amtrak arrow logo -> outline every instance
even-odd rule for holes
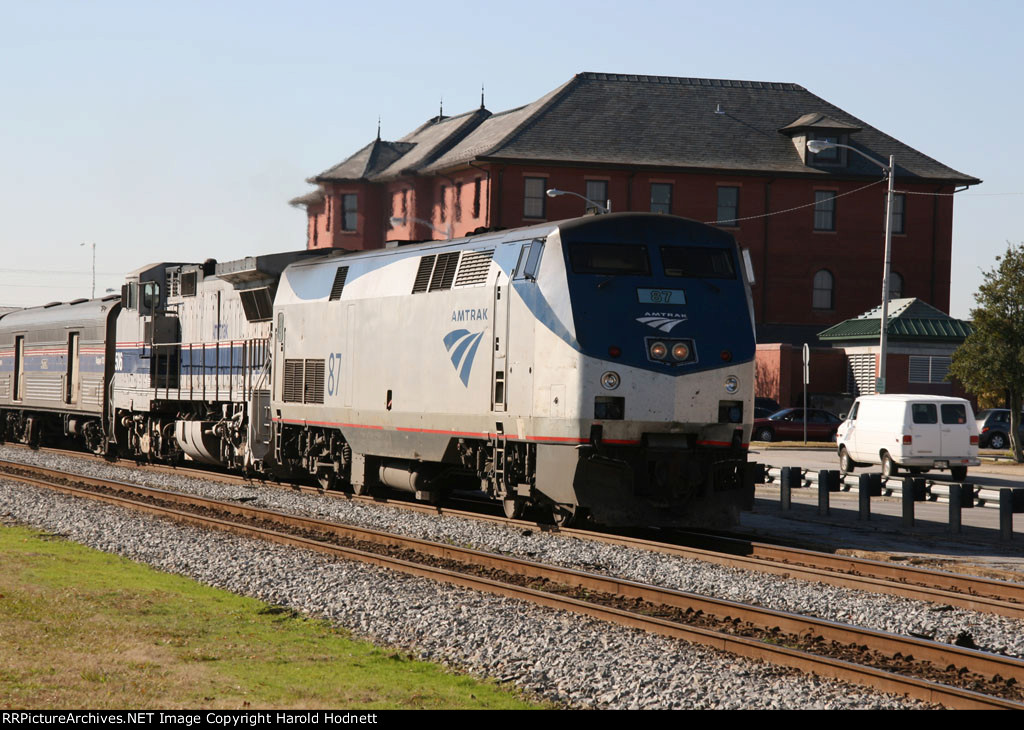
[[[686,315],[678,315],[674,316],[646,316],[637,318],[636,321],[647,325],[662,332],[668,333],[680,323],[686,321]]]
[[[468,381],[475,356],[484,332],[472,333],[464,329],[457,329],[447,334],[443,339],[444,344],[451,357],[451,361],[463,384],[468,387]]]

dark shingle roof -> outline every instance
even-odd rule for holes
[[[885,134],[795,84],[595,73],[582,73],[530,104],[494,115],[483,107],[454,117],[434,117],[397,142],[374,141],[338,165],[309,180],[313,182],[365,180],[384,181],[411,173],[436,173],[480,159],[575,163],[822,176],[879,176],[879,169],[867,160],[851,154],[846,168],[805,166],[791,136],[802,130],[839,130],[849,134],[849,144],[882,161],[895,154],[898,179],[963,185],[981,182],[948,167]]]
[[[289,204],[296,207],[306,205],[314,204],[322,202],[324,199],[324,192],[318,189],[297,197],[296,197],[289,201]]]
[[[821,175],[879,175],[878,167],[853,155],[846,170],[805,166],[789,135],[779,130],[795,125],[848,129],[850,144],[881,160],[895,154],[898,177],[972,185],[981,181],[947,167],[861,121],[796,84],[589,73],[582,73],[536,102],[503,115],[497,113],[424,171],[436,171],[475,159],[507,159]]]
[[[953,318],[930,305],[916,298],[903,298],[890,301],[888,335],[891,340],[923,342],[961,342],[974,331],[969,322]],[[820,341],[878,340],[880,333],[881,305],[857,317],[840,323],[818,334]]]
[[[470,112],[450,117],[435,117],[404,137],[396,144],[403,145],[406,151],[401,157],[396,158],[386,167],[377,168],[372,176],[374,180],[385,180],[400,176],[408,171],[412,172],[419,171],[461,141],[491,114],[485,109],[481,108]]]
[[[409,151],[414,145],[403,141],[395,142],[389,142],[378,139],[372,142],[342,162],[310,179],[309,182],[336,181],[349,181],[365,179],[386,168]]]

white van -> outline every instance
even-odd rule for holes
[[[970,402],[960,398],[922,395],[887,394],[858,397],[849,414],[837,431],[837,446],[841,470],[845,473],[852,473],[855,467],[881,464],[884,478],[895,476],[902,467],[914,475],[937,469],[949,469],[954,481],[962,482],[966,477],[967,467],[978,465],[979,434]]]

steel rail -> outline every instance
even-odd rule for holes
[[[302,537],[144,503],[109,494],[103,494],[20,475],[8,475],[14,479],[187,522],[328,553],[497,594],[518,597],[669,636],[682,638],[747,656],[840,679],[866,683],[883,690],[904,692],[921,699],[959,707],[1002,707],[1024,709],[1024,703],[986,696],[978,693],[766,643],[554,594],[515,586],[489,579]],[[833,641],[866,646],[880,652],[908,654],[940,666],[953,665],[990,676],[1024,680],[1024,662],[945,645],[878,632],[861,630],[843,625],[645,585],[567,569],[557,568],[422,540],[402,538],[377,531],[339,526],[333,523],[150,488],[60,473],[58,477],[180,503],[188,503],[237,515],[270,519],[305,529],[354,535],[413,549],[429,548],[432,554],[475,564],[482,556],[487,567],[657,603],[731,617],[795,634],[818,633]]]
[[[539,529],[553,533],[707,562],[737,569],[753,571],[941,604],[1018,619],[1024,619],[1024,585],[1009,582],[930,569],[889,563],[731,538],[715,538],[733,544],[735,552],[716,551],[598,531],[558,527],[463,510],[371,496],[357,496],[341,492],[328,492],[314,487],[251,479],[235,475],[190,468],[161,465],[145,465],[145,469],[241,484],[257,483],[330,496],[368,504],[375,503],[428,514],[455,516],[525,529]]]

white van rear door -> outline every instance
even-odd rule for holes
[[[971,430],[968,421],[969,416],[966,405],[961,403],[945,403],[940,406],[941,418],[941,452],[944,457],[965,457],[969,455]]]
[[[912,439],[909,448],[904,447],[904,456],[927,456],[934,457],[941,453],[941,438],[938,407],[935,403],[910,403],[910,420],[909,429]]]

